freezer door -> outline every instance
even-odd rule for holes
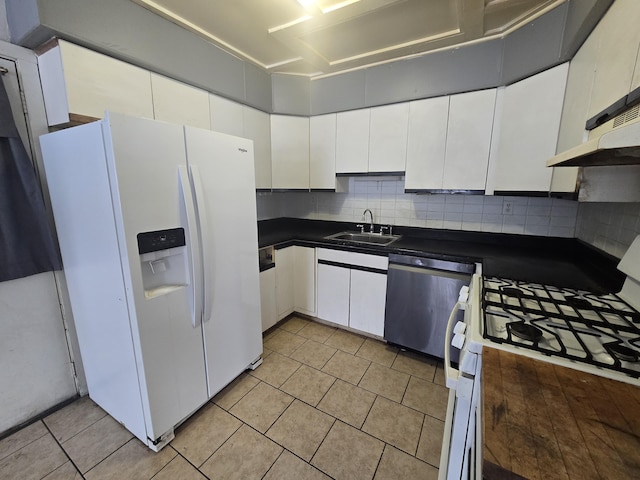
[[[195,232],[189,230],[188,214],[189,204],[181,190],[189,187],[189,182],[180,182],[179,167],[186,168],[183,127],[146,119],[108,114],[104,132],[107,148],[107,164],[109,173],[127,296],[127,305],[130,314],[132,339],[135,346],[137,366],[145,412],[148,437],[153,441],[165,433],[207,401],[205,363],[200,324],[193,325],[191,304],[193,279],[191,273],[192,248]],[[185,241],[172,244],[170,248],[149,252],[139,247],[139,234],[147,232],[151,237],[151,244],[167,241],[180,233],[184,229]]]
[[[191,127],[185,127],[187,157],[196,193],[196,205],[202,233],[202,253],[204,273],[204,309],[203,326],[209,395],[213,396],[260,357],[262,350],[256,207],[253,155],[253,143],[249,140]]]

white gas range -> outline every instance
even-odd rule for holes
[[[470,287],[462,290],[449,319],[446,341],[461,349],[459,366],[455,368],[450,362],[449,355],[445,355],[445,370],[447,386],[451,389],[449,399],[439,474],[439,480],[482,479],[482,416],[479,410],[482,394],[482,352],[484,346],[506,350],[521,355],[640,386],[640,270],[640,235],[632,244],[617,267],[628,276],[620,292],[602,295],[589,292],[522,281],[474,275]],[[464,321],[453,326],[457,309],[465,309]]]
[[[484,314],[479,326],[482,337],[486,345],[511,351],[545,361],[625,382],[640,385],[640,247],[639,236],[625,255],[618,268],[628,276],[621,292],[602,295],[584,291],[520,281],[497,278],[485,278],[483,282],[482,307]]]

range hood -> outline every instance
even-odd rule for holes
[[[596,128],[591,130],[588,141],[550,158],[547,162],[547,167],[580,166],[586,167],[591,166],[640,165],[640,105],[636,105]]]

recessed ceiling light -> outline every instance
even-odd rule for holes
[[[316,12],[320,11],[324,14],[337,10],[358,2],[362,0],[335,0],[331,1],[313,0],[297,0],[300,5],[304,8],[308,10],[315,10]]]
[[[344,0],[344,1],[322,8],[321,9],[322,13],[325,14],[330,12],[350,5],[358,2],[361,0]],[[302,0],[297,0],[300,1]]]
[[[306,8],[315,4],[316,2],[316,0],[297,0],[300,5],[305,8]]]

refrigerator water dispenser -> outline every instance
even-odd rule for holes
[[[145,297],[149,299],[165,294],[188,285],[188,269],[184,228],[171,229],[139,233],[137,237],[142,273],[142,280]]]

